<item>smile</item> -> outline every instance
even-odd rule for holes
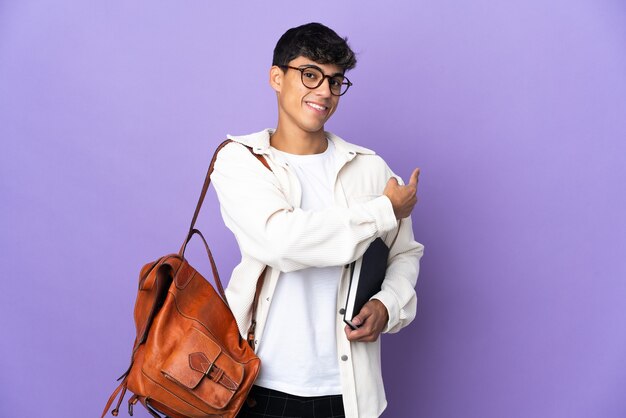
[[[318,111],[320,111],[322,112],[327,110],[329,108],[315,103],[310,102],[306,102],[307,105],[312,108]]]

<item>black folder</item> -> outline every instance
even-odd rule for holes
[[[351,264],[351,273],[349,289],[345,307],[344,318],[344,322],[354,329],[359,328],[350,321],[359,313],[361,309],[370,299],[373,296],[381,290],[382,283],[385,277],[389,253],[389,249],[381,238],[376,238],[370,245],[364,254],[363,257]]]

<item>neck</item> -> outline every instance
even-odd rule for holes
[[[325,134],[323,128],[315,132],[307,132],[300,129],[287,129],[279,123],[278,126],[270,138],[270,145],[279,150],[293,154],[301,155],[316,154],[323,153],[328,146]]]

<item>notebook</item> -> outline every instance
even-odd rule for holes
[[[349,289],[345,307],[344,318],[344,322],[354,329],[359,328],[350,321],[359,313],[361,309],[370,299],[374,295],[380,291],[382,283],[385,277],[389,249],[381,238],[376,238],[370,245],[364,254],[363,257],[351,264],[351,273]]]

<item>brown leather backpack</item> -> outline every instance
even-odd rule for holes
[[[227,140],[218,147],[211,161],[187,236],[179,252],[164,256],[142,267],[139,278],[139,287],[135,305],[134,316],[137,333],[132,352],[130,368],[119,378],[121,382],[108,400],[102,415],[104,417],[119,393],[119,399],[111,414],[117,416],[127,388],[135,394],[128,400],[130,416],[136,403],[140,401],[154,417],[160,417],[160,413],[173,418],[194,417],[234,417],[241,408],[260,369],[260,361],[255,354],[250,341],[254,341],[254,320],[247,341],[241,337],[235,319],[229,308],[213,257],[205,239],[194,226],[210,182],[210,177],[219,150],[231,141]],[[184,251],[191,237],[197,234],[202,239],[208,253],[214,279],[219,291],[219,296],[210,283],[185,260]],[[255,311],[264,271],[259,278],[253,309]],[[268,169],[268,164],[262,156],[253,153]]]

